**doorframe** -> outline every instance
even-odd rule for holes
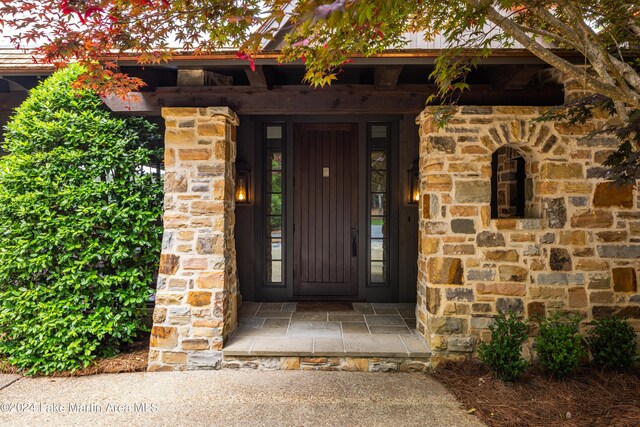
[[[355,115],[334,114],[330,115],[284,115],[250,116],[253,133],[255,175],[253,181],[255,207],[253,224],[254,224],[256,243],[260,248],[257,262],[253,263],[256,269],[255,279],[252,287],[256,301],[285,301],[309,299],[320,300],[339,300],[381,302],[390,302],[400,300],[399,273],[399,251],[392,249],[398,246],[399,234],[399,212],[404,192],[400,187],[399,152],[399,140],[401,115]],[[358,135],[358,171],[359,187],[365,191],[358,191],[358,240],[359,254],[364,255],[358,257],[358,295],[354,297],[293,297],[293,265],[294,247],[292,239],[293,233],[294,204],[293,169],[294,156],[293,123],[356,123]],[[367,124],[377,122],[390,124],[389,155],[391,176],[389,180],[390,189],[389,210],[390,231],[389,236],[389,285],[385,287],[368,287],[368,264],[370,255],[368,222],[369,190],[369,174],[368,161],[369,153]],[[265,257],[266,247],[264,239],[264,180],[265,166],[264,161],[265,125],[272,123],[285,125],[284,156],[284,221],[283,286],[265,286]]]

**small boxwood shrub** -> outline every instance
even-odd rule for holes
[[[488,343],[480,343],[478,351],[479,358],[489,366],[497,377],[504,381],[513,381],[519,377],[527,367],[528,363],[521,355],[522,344],[526,341],[527,337],[526,331],[527,327],[525,323],[517,318],[514,314],[506,315],[500,314],[489,328],[491,332],[491,341]]]
[[[152,291],[152,278],[157,268],[161,239],[162,181],[142,168],[157,154],[149,142],[158,138],[156,126],[140,118],[116,117],[103,106],[99,97],[92,92],[74,90],[73,83],[82,70],[78,65],[55,73],[33,90],[11,118],[6,127],[4,149],[9,154],[0,160],[0,356],[28,374],[80,369],[97,357],[113,355],[121,344],[130,341],[144,326],[145,305]]]
[[[554,315],[546,319],[541,322],[538,335],[535,340],[537,353],[542,367],[556,378],[559,379],[564,377],[576,368],[585,354],[585,348],[582,335],[578,333],[579,329],[580,317],[555,313]]]
[[[622,319],[615,317],[609,317],[591,322],[593,328],[589,331],[587,339],[594,364],[597,366],[615,370],[624,370],[633,367],[638,360],[638,352],[636,342],[636,335],[633,328],[626,319]]]

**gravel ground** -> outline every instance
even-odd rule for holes
[[[148,426],[418,426],[483,426],[473,415],[468,415],[448,391],[427,374],[282,371],[220,371],[167,372],[115,374],[65,378],[23,378],[0,390],[0,426],[93,426],[111,425]]]

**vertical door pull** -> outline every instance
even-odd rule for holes
[[[357,256],[357,244],[358,232],[356,228],[352,228],[351,231],[351,237],[352,255],[353,257]]]

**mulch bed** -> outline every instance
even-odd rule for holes
[[[532,368],[514,383],[506,383],[494,378],[487,366],[477,361],[472,360],[459,363],[449,363],[440,365],[433,375],[440,382],[464,405],[465,409],[479,417],[483,422],[491,426],[640,426],[640,370],[623,373],[604,371],[588,367],[581,368],[563,380],[555,380],[545,373],[536,368]]]
[[[48,377],[72,377],[111,373],[144,372],[147,368],[149,347],[149,336],[146,334],[137,339],[132,343],[123,347],[120,354],[112,358],[97,359],[84,369],[73,371],[68,371],[58,372]],[[19,373],[16,368],[0,360],[0,373]]]

